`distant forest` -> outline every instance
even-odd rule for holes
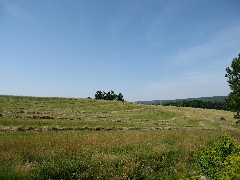
[[[143,104],[156,105],[170,106],[185,107],[201,108],[208,109],[228,110],[229,110],[226,101],[227,96],[213,96],[215,97],[210,97],[192,98],[185,99],[167,100],[162,100],[144,101],[138,101],[137,103]]]

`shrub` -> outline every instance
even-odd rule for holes
[[[208,147],[204,147],[197,151],[194,156],[195,156],[195,160],[197,171],[200,175],[202,175],[206,176],[210,179],[239,179],[240,177],[240,150],[239,148],[233,141],[230,137],[225,135],[226,136],[222,136],[219,140],[215,142],[211,142]]]

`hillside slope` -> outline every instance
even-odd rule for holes
[[[63,98],[44,98],[32,97],[10,96],[1,96],[0,98],[0,122],[1,130],[13,130],[17,127],[21,127],[20,130],[41,130],[45,129],[66,130],[77,129],[81,130],[85,129],[96,130],[113,130],[136,129],[154,130],[169,129],[237,129],[240,127],[236,125],[231,112],[227,111],[211,110],[187,108],[175,107],[152,106],[139,104],[128,102],[109,101],[89,99]]]

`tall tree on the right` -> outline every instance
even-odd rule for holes
[[[231,110],[232,111],[237,113],[233,116],[235,117],[233,118],[240,119],[240,55],[239,53],[238,57],[234,58],[232,62],[231,67],[227,67],[226,70],[226,75],[224,76],[228,78],[227,82],[228,81],[231,91],[229,95],[228,94],[227,103]]]
[[[122,93],[119,93],[119,95],[117,95],[117,101],[122,101],[123,102],[124,101]]]

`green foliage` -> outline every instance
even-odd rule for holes
[[[115,91],[110,91],[106,93],[107,92],[102,91],[104,92],[100,91],[97,91],[95,95],[95,99],[100,99],[100,100],[102,99],[107,100],[111,100],[124,101],[123,96],[120,92],[119,95],[117,95],[113,92]]]
[[[214,103],[217,102],[221,103],[225,103],[227,96],[212,96],[214,97],[209,97],[193,98],[182,99],[168,100],[161,100],[145,101],[137,101],[137,103],[144,104],[159,105],[165,103],[180,102],[187,101],[191,101],[196,100],[206,102],[210,102]]]
[[[120,101],[124,101],[123,96],[120,92],[118,96],[117,94],[117,100]]]
[[[103,97],[103,95],[101,91],[97,91],[95,95],[95,99],[102,99]]]
[[[202,175],[206,176],[211,179],[236,179],[234,178],[239,179],[240,177],[240,150],[238,146],[234,143],[232,139],[231,139],[226,135],[222,137],[216,142],[212,142],[208,147],[204,147],[196,152],[195,155],[196,164],[198,173]]]
[[[227,72],[225,76],[226,77],[228,78],[228,82],[231,90],[232,90],[228,96],[227,102],[232,111],[237,113],[233,116],[235,117],[233,118],[240,119],[240,55],[239,53],[238,57],[234,58],[231,65],[231,68],[227,67],[226,70]]]
[[[186,100],[182,101],[177,101],[165,102],[161,104],[165,106],[170,106],[185,107],[201,108],[208,109],[214,109],[223,110],[227,110],[229,109],[226,103],[227,102],[213,102],[209,101],[195,100]]]

